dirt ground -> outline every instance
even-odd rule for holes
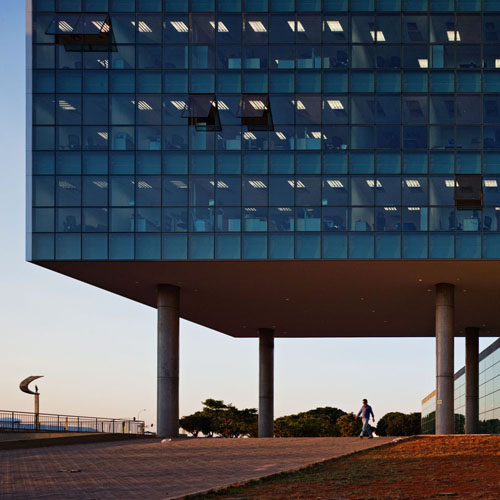
[[[284,474],[213,494],[203,495],[195,498],[222,498],[234,500],[296,500],[301,499],[318,500],[424,500],[444,498],[500,500],[500,436],[476,436],[425,437],[383,448],[359,453],[345,458],[331,460],[296,473]]]

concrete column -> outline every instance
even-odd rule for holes
[[[479,415],[479,328],[465,328],[466,340],[466,361],[465,366],[466,388],[465,428],[466,434],[474,434],[478,433]]]
[[[157,389],[157,434],[161,437],[178,437],[179,427],[179,304],[180,288],[163,284],[158,286],[158,316]]]
[[[274,433],[273,427],[274,415],[274,329],[262,328],[259,331],[259,404],[258,427],[258,434],[259,438],[268,437],[273,437]]]
[[[435,321],[436,335],[436,372],[437,376],[436,385],[436,434],[454,434],[454,285],[446,283],[440,283],[436,285]]]

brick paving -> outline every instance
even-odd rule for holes
[[[98,443],[0,451],[0,500],[163,500],[289,470],[300,468],[316,462],[391,442],[392,438],[365,439],[351,438],[289,438],[283,439],[203,439],[178,440],[162,444],[158,439],[128,442]],[[69,472],[72,468],[80,472]]]

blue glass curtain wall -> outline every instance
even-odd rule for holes
[[[260,0],[256,1],[194,0],[108,0],[35,0],[33,20],[33,214],[33,259],[43,259],[500,259],[500,52],[500,7],[495,2],[418,0]],[[68,46],[66,40],[78,21],[107,13],[113,42],[106,46]],[[481,205],[467,208],[457,205],[454,195],[460,175],[479,176],[482,189]]]
[[[500,434],[500,347],[482,358],[479,364],[479,432],[487,434]],[[459,433],[463,434],[465,431],[465,375],[459,373],[455,375],[454,388],[454,401],[455,433]],[[422,433],[427,434],[435,434],[435,412],[436,402],[435,393],[424,400],[422,407]]]

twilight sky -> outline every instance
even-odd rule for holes
[[[3,49],[0,85],[0,141],[2,181],[0,185],[0,305],[0,410],[33,411],[33,398],[19,391],[19,382],[28,375],[45,375],[38,383],[41,393],[41,412],[113,417],[134,417],[142,410],[141,416],[149,424],[155,421],[156,377],[156,311],[150,308],[25,262],[25,14],[23,1],[0,0],[0,45]],[[280,416],[322,406],[335,406],[347,411],[357,411],[364,396],[370,400],[377,418],[390,411],[420,411],[420,402],[435,386],[435,347],[433,339],[277,339],[275,345],[275,415]],[[235,339],[186,321],[181,322],[181,416],[200,409],[200,402],[209,397],[231,402],[239,407],[256,407],[258,402],[258,341],[254,339]],[[464,365],[464,338],[456,339],[455,369]],[[482,339],[480,343],[481,350],[496,339]]]

